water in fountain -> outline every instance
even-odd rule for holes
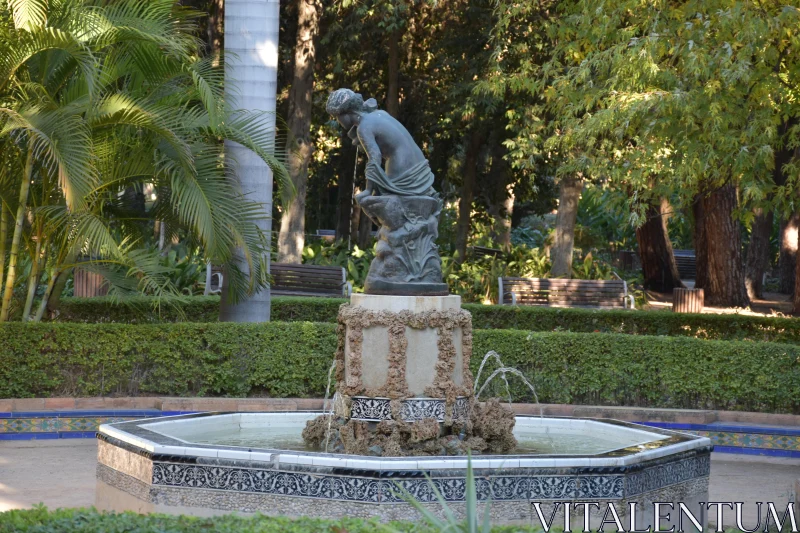
[[[522,372],[515,368],[511,367],[506,367],[500,358],[499,354],[492,350],[485,355],[482,361],[476,378],[474,382],[475,399],[479,400],[480,396],[495,377],[501,376],[504,382],[509,404],[513,403],[508,382],[506,375],[509,373],[519,377],[524,384],[529,388],[533,395],[535,402],[539,409],[540,417],[543,417],[543,409],[540,403],[534,386],[525,376]],[[478,388],[479,382],[485,363],[490,359],[495,359],[500,367],[491,374],[485,381],[479,390]]]

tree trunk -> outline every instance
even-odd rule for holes
[[[47,309],[49,301],[54,289],[58,276],[57,272],[53,268],[53,272],[51,272],[46,289],[37,311],[33,319],[31,319],[35,322],[40,322],[43,317],[45,312]]]
[[[207,47],[209,52],[214,55],[223,50],[223,34],[224,0],[209,0],[208,4],[209,14],[206,31],[207,33]]]
[[[351,142],[344,132],[341,139],[343,155],[340,171],[338,178],[338,195],[336,237],[337,240],[349,240],[353,233],[352,228],[352,220],[356,210],[354,206],[354,182],[356,167],[356,155],[351,153],[346,147],[350,146]],[[348,164],[349,161],[353,161],[352,165]]]
[[[8,211],[0,199],[0,295],[3,291],[6,254],[6,247],[8,236]]]
[[[750,240],[747,252],[745,286],[749,300],[763,298],[763,278],[769,265],[770,239],[773,223],[773,214],[771,210],[766,212],[761,208],[754,209],[755,217],[752,224]]]
[[[37,235],[37,240],[34,254],[32,258],[32,264],[28,282],[28,288],[22,316],[22,321],[24,322],[29,320],[35,296],[39,281],[40,270],[44,259],[42,256],[42,244],[43,236],[40,230]]]
[[[511,246],[511,221],[515,199],[513,178],[507,163],[504,158],[506,151],[503,145],[495,140],[492,144],[492,155],[486,190],[487,202],[487,212],[493,217],[492,232],[492,239],[502,249],[509,250]]]
[[[798,231],[800,228],[800,212],[793,214],[781,224],[780,235],[779,275],[780,279],[780,292],[786,294],[793,294],[795,286],[795,270],[798,245]]]
[[[16,276],[16,270],[19,251],[20,247],[29,191],[32,177],[34,153],[33,148],[29,145],[27,159],[20,186],[19,202],[15,219],[15,223],[10,252],[8,270],[6,276],[5,284],[0,312],[0,322],[8,321],[10,308]]]
[[[800,315],[800,290],[795,290],[793,297],[793,314],[796,316]],[[800,268],[796,268],[795,275],[795,287],[800,287]],[[796,255],[796,264],[800,264],[800,247],[798,247],[798,251]]]
[[[746,307],[749,303],[744,282],[744,264],[742,258],[740,225],[732,216],[737,204],[736,189],[731,185],[724,185],[701,198],[702,214],[699,226],[703,234],[700,239],[696,239],[697,273],[695,288],[705,288],[706,303],[710,305],[730,307]],[[704,256],[703,275],[702,279],[700,259],[701,251]],[[698,241],[702,247],[698,249]]]
[[[400,68],[399,47],[402,34],[400,30],[395,30],[389,34],[388,41],[389,54],[388,65],[388,74],[386,104],[386,111],[396,119],[399,115],[399,76]]]
[[[225,5],[225,43],[226,47],[225,78],[227,104],[233,109],[246,109],[266,111],[274,114],[276,109],[278,49],[280,18],[280,0],[228,0]],[[255,154],[237,143],[226,141],[225,146],[230,164],[232,178],[238,179],[243,192],[249,199],[263,205],[264,217],[259,225],[269,245],[271,241],[271,227],[273,176],[269,166]],[[232,276],[224,275],[220,314],[220,321],[247,322],[264,322],[270,319],[270,291],[267,287],[236,303],[232,303],[227,285]],[[250,276],[249,267],[241,249],[235,251],[235,260],[240,271]],[[270,257],[267,252],[264,257],[253,259],[264,263],[268,273]],[[265,126],[274,132],[275,119]]]
[[[54,275],[53,286],[46,298],[46,309],[51,317],[57,315],[60,306],[62,294],[70,275],[74,269],[74,265],[76,261],[79,250],[73,247],[68,252],[62,264],[63,265],[60,271],[56,271]]]
[[[693,241],[696,259],[695,288],[702,288],[708,286],[708,259],[707,254],[705,217],[703,197],[702,194],[696,194],[693,203],[694,228]]]
[[[515,197],[514,196],[513,185],[508,185],[505,199],[500,203],[490,205],[488,210],[494,221],[493,226],[493,237],[498,246],[507,251],[511,248],[511,219],[513,211]]]
[[[319,31],[319,7],[315,0],[298,0],[298,22],[294,58],[294,74],[289,96],[288,130],[296,152],[290,155],[289,170],[295,189],[295,194],[282,214],[278,248],[278,261],[282,263],[301,263],[304,244],[308,168],[314,147],[310,132],[313,99],[315,51],[315,41]]]
[[[559,185],[559,202],[556,219],[555,236],[551,252],[551,275],[555,277],[563,277],[570,278],[572,274],[572,260],[574,244],[574,237],[578,205],[583,186],[581,179],[574,176],[561,178]]]
[[[646,222],[640,227],[635,229],[644,279],[644,288],[663,293],[669,293],[676,288],[685,288],[681,281],[668,232],[666,213],[670,212],[669,204],[666,199],[662,199],[659,206],[653,205],[649,206],[646,213]]]
[[[483,140],[482,132],[476,128],[471,134],[466,153],[463,171],[463,182],[459,204],[456,231],[456,260],[461,263],[465,257],[470,228],[470,221],[475,191],[476,180],[478,171],[479,153]]]

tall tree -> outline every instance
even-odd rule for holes
[[[779,258],[779,270],[780,292],[792,295],[795,291],[795,275],[797,261],[798,241],[798,235],[800,231],[800,212],[793,212],[781,223],[779,235],[779,245],[780,249]]]
[[[670,292],[675,288],[684,287],[679,274],[667,228],[667,218],[671,209],[669,201],[664,197],[657,203],[653,202],[646,211],[644,223],[635,229],[644,279],[644,288],[664,293]]]
[[[711,305],[746,307],[749,302],[744,283],[744,262],[742,256],[741,229],[738,220],[733,216],[738,204],[736,190],[733,185],[729,184],[701,196],[699,200],[702,205],[702,217],[696,221],[696,231],[702,232],[702,237],[696,240],[702,247],[702,254],[697,257],[697,268],[698,272],[695,287],[705,289],[705,301]]]
[[[484,137],[481,129],[476,127],[469,135],[465,153],[462,174],[462,185],[460,193],[456,231],[456,238],[455,249],[458,261],[464,261],[466,253],[476,185],[477,176],[479,171],[478,167],[480,160],[480,151]]]
[[[770,262],[770,239],[773,227],[774,218],[772,209],[757,206],[753,211],[753,219],[751,227],[750,241],[747,249],[745,279],[745,286],[749,300],[763,298],[763,279]]]
[[[286,210],[282,213],[278,247],[278,261],[284,263],[301,263],[305,237],[305,224],[308,169],[314,146],[310,131],[313,107],[314,74],[316,51],[316,41],[319,31],[320,14],[321,6],[318,0],[297,0],[297,29],[294,53],[294,68],[289,94],[288,129],[293,150],[289,160],[289,169],[294,187],[293,196],[286,203]]]
[[[275,114],[276,107],[280,0],[228,0],[225,5],[224,19],[226,55],[225,68],[226,105],[234,109],[257,110]],[[271,223],[273,184],[273,172],[262,159],[239,143],[226,141],[225,146],[231,178],[237,180],[247,198],[263,207],[263,216],[259,225],[264,240],[268,246],[271,241]],[[246,299],[239,301],[234,300],[228,285],[231,274],[224,276],[220,314],[220,321],[247,322],[264,322],[270,319],[270,291],[268,287],[258,290]],[[268,274],[270,258],[268,253],[256,258],[247,258],[241,249],[236,250],[237,261],[232,267],[251,279],[251,286],[258,286],[258,280],[254,277]],[[264,124],[261,134],[275,134],[274,114],[272,121]]]

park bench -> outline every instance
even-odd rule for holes
[[[500,249],[478,246],[471,246],[472,255],[477,258],[484,257],[500,257],[504,256],[504,251]]]
[[[673,252],[678,270],[681,279],[696,279],[696,254],[694,250],[674,250]]]
[[[505,277],[501,277],[497,280],[499,284],[499,304],[548,306],[557,307],[610,308],[634,308],[634,297],[627,292],[627,283],[622,279],[610,280],[556,279]]]
[[[345,269],[337,266],[329,266],[298,264],[271,263],[270,272],[272,277],[271,294],[278,296],[307,296],[330,297],[349,297],[352,292],[352,286],[347,281]]]

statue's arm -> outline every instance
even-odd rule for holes
[[[375,164],[380,167],[382,162],[382,153],[376,140],[375,133],[370,124],[366,123],[362,123],[358,128],[358,136],[362,146],[367,153],[370,162]]]

